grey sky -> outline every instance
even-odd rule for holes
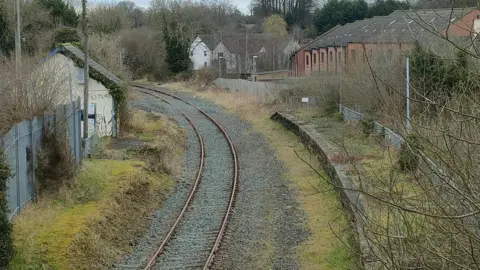
[[[248,14],[248,5],[250,4],[250,0],[230,0],[232,4],[236,6],[238,9],[244,13]],[[150,5],[151,0],[130,0],[135,3],[139,6],[146,8]],[[92,0],[89,2],[96,3],[109,2],[111,1],[99,0]],[[115,0],[111,2],[118,2],[121,0]]]

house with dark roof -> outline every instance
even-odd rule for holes
[[[217,34],[215,35],[203,35],[197,37],[192,43],[190,47],[190,57],[192,61],[194,70],[212,66],[222,70],[222,74],[250,74],[254,71],[256,64],[254,59],[264,59],[269,58],[271,65],[270,69],[280,69],[288,67],[289,56],[299,48],[298,42],[291,37],[279,38],[275,38],[271,35],[267,34]]]
[[[398,60],[418,43],[430,49],[444,45],[446,37],[466,46],[476,37],[480,30],[480,11],[475,8],[457,8],[453,9],[398,10],[386,16],[377,16],[334,27],[298,50],[291,58],[291,71],[296,76],[309,76],[313,73],[318,72],[346,71],[354,69],[365,62],[367,56],[385,55],[389,58]]]
[[[117,90],[122,85],[122,81],[112,73],[92,59],[88,58],[89,72],[89,115],[95,115],[94,119],[89,119],[89,132],[95,132],[99,137],[110,136],[116,136],[117,127],[115,119],[114,100],[110,92]],[[42,61],[43,69],[55,74],[58,84],[62,84],[66,94],[57,101],[60,103],[81,99],[81,104],[83,104],[84,95],[83,91],[84,85],[84,71],[83,67],[84,63],[84,54],[82,50],[70,44],[63,44],[51,52],[47,58]]]

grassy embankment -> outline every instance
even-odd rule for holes
[[[90,159],[86,159],[73,187],[64,187],[56,194],[42,195],[37,202],[29,206],[14,222],[14,241],[16,253],[11,265],[11,269],[105,269],[111,267],[123,254],[131,249],[135,240],[148,226],[150,214],[159,207],[175,185],[174,176],[182,160],[184,144],[183,131],[165,116],[137,110],[133,112],[133,121],[132,132],[122,139],[103,139],[100,144],[98,153]]]
[[[290,181],[291,187],[298,193],[298,200],[306,214],[307,218],[306,228],[310,233],[308,240],[300,244],[297,250],[298,261],[302,269],[354,269],[354,259],[348,248],[341,242],[348,243],[352,236],[349,225],[337,196],[328,183],[321,181],[316,173],[296,156],[294,150],[301,156],[309,161],[325,176],[316,160],[305,148],[298,138],[292,133],[286,130],[278,123],[273,121],[269,118],[274,108],[246,95],[211,90],[197,91],[193,88],[179,83],[163,85],[172,90],[179,90],[192,92],[199,97],[210,100],[232,112],[252,124],[253,130],[265,136],[270,142],[272,147],[276,150],[278,158],[282,161],[288,170],[284,177]],[[271,258],[272,248],[265,248],[264,254],[257,254],[257,258]],[[269,242],[273,237],[264,239],[266,247],[272,246]],[[257,264],[261,267],[265,266],[265,260],[259,259]]]

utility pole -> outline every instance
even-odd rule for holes
[[[409,68],[409,58],[407,55],[406,62],[406,124],[407,132],[409,131],[411,126],[410,123],[410,87]]]
[[[84,140],[83,147],[85,151],[85,141],[88,137],[88,115],[89,93],[89,84],[88,86],[89,78],[88,52],[88,24],[86,15],[87,11],[86,8],[87,0],[82,0],[82,30],[84,37],[84,45],[83,43],[84,51],[84,96],[83,94],[84,102],[84,113],[83,134],[83,138]]]
[[[20,74],[21,58],[21,35],[20,14],[20,2],[21,1],[17,0],[14,2],[14,6],[16,11],[16,21],[15,42],[15,50],[16,64],[16,68],[17,78]]]

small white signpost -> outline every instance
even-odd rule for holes
[[[307,97],[302,97],[301,100],[303,103],[308,103],[309,102],[309,98]]]

